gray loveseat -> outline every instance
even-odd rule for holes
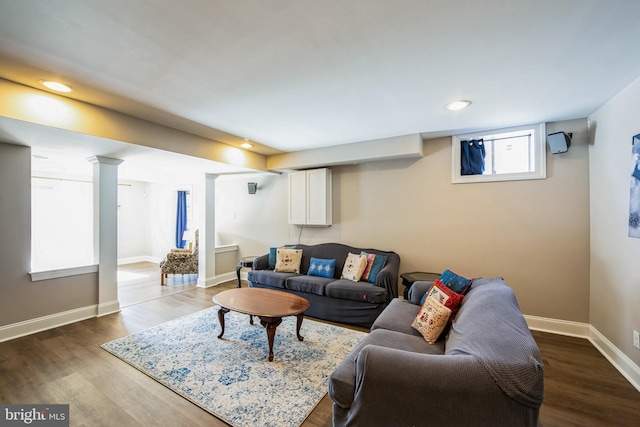
[[[293,245],[288,247],[303,250],[300,273],[290,273],[276,272],[269,268],[269,253],[254,259],[252,270],[248,272],[249,287],[272,289],[289,292],[303,297],[310,302],[310,308],[304,313],[309,316],[332,321],[369,327],[393,298],[397,298],[400,257],[395,252],[357,248],[338,243],[324,243],[315,245]],[[368,253],[385,255],[387,258],[383,268],[378,272],[374,284],[363,280],[356,282],[340,278],[348,252],[359,254],[363,251]],[[336,259],[334,277],[328,278],[307,275],[312,257],[322,259]]]
[[[432,282],[417,282],[410,288],[409,301],[394,299],[372,326],[371,331],[332,374],[328,382],[329,394],[333,401],[333,426],[505,426],[536,426],[543,397],[543,365],[538,348],[521,313],[513,291],[499,277],[495,279],[475,279],[448,331],[444,332],[435,344],[428,344],[420,334],[410,326],[418,311],[421,298],[430,286]]]

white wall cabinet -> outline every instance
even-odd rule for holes
[[[321,226],[328,226],[332,225],[332,175],[330,169],[323,168],[289,173],[288,177],[289,195],[289,224]]]

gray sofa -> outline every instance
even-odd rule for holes
[[[419,310],[420,300],[433,282],[415,282],[409,293],[410,301],[394,299],[372,326],[371,331],[331,375],[328,382],[329,395],[333,401],[333,426],[506,426],[536,426],[543,397],[543,365],[538,348],[521,313],[513,291],[499,278],[474,280],[449,330],[444,332],[435,344],[428,344],[420,334],[410,326]]]
[[[289,292],[303,297],[310,302],[310,307],[304,315],[326,320],[362,326],[369,328],[392,299],[398,297],[398,282],[400,258],[396,253],[374,249],[362,249],[338,243],[324,243],[315,245],[293,245],[289,247],[303,250],[300,273],[291,273],[275,272],[269,268],[269,253],[254,259],[252,270],[248,272],[249,287],[273,289]],[[375,284],[364,281],[355,282],[340,278],[348,252],[359,254],[363,252],[386,255],[387,261],[376,277]],[[307,275],[311,257],[322,259],[336,259],[334,278],[327,278]]]

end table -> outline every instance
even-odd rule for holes
[[[423,272],[410,272],[408,273],[403,273],[399,276],[402,278],[402,283],[405,287],[403,295],[405,300],[408,300],[408,293],[410,289],[414,282],[419,281],[434,281],[440,277],[441,273]]]
[[[257,256],[247,256],[249,257],[244,257],[240,259],[238,266],[236,267],[237,279],[238,281],[237,288],[241,288],[241,280],[240,273],[242,268],[251,268],[256,257]]]

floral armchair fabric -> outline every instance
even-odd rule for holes
[[[196,230],[194,234],[194,243],[193,250],[185,249],[172,249],[160,263],[161,275],[161,285],[165,285],[165,279],[168,274],[198,274],[198,259],[199,237],[199,230]]]

